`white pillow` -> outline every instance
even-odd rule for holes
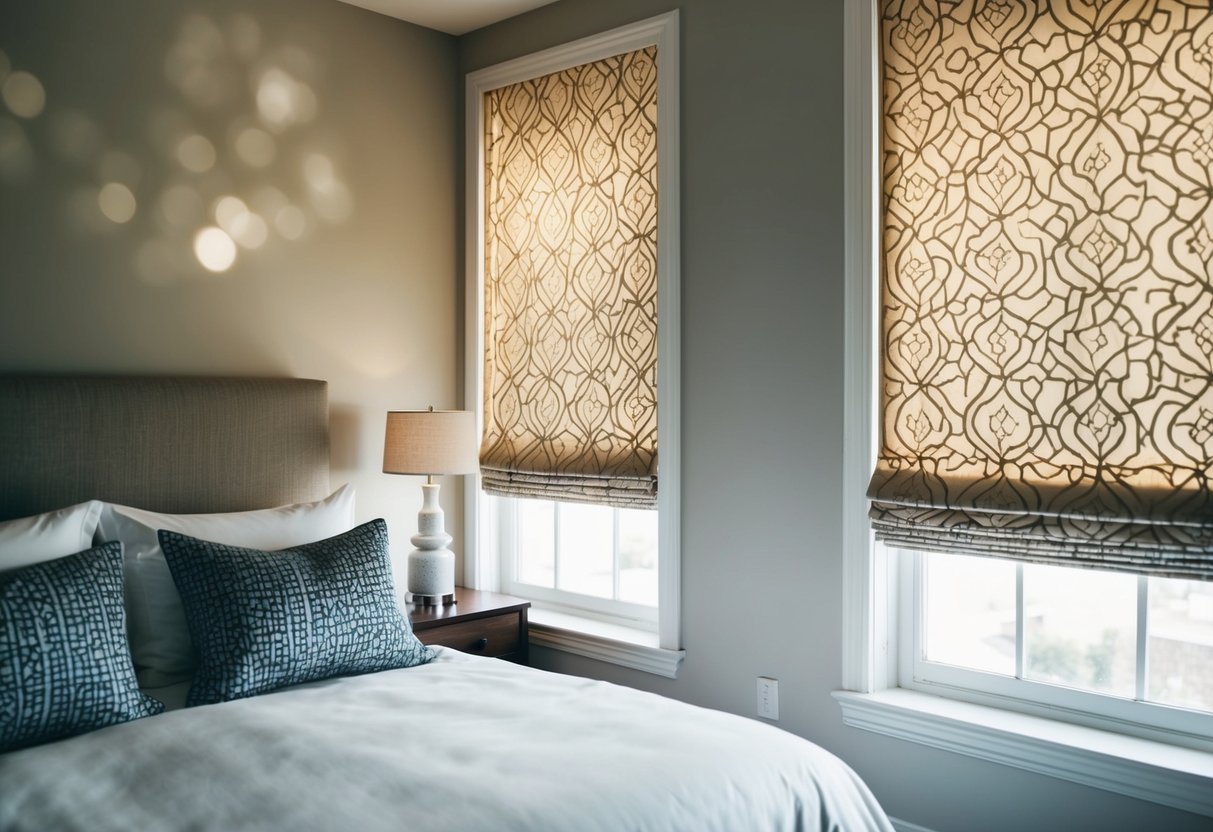
[[[97,542],[117,540],[123,542],[127,582],[126,595],[131,652],[141,688],[154,688],[192,679],[196,664],[182,604],[157,537],[157,530],[166,529],[212,542],[263,550],[274,550],[313,542],[346,532],[354,526],[354,488],[346,484],[324,500],[263,510],[210,514],[165,514],[106,503],[102,509]]]
[[[102,508],[102,502],[93,500],[34,516],[0,522],[0,571],[29,565],[81,552],[92,547],[94,534]]]

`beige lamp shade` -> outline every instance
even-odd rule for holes
[[[469,411],[429,411],[392,411],[387,414],[383,468],[384,473],[421,475],[462,474],[474,473],[478,468],[478,450],[474,413]]]

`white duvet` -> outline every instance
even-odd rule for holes
[[[538,671],[443,649],[436,661],[422,667],[319,682],[249,699],[167,713],[0,757],[0,829],[39,831],[163,830],[333,830],[519,830],[553,832],[648,830],[742,832],[746,830],[892,830],[864,783],[836,757],[807,741],[764,724],[606,683]]]

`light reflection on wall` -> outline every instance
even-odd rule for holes
[[[12,66],[7,54],[0,50],[0,180],[16,182],[34,177],[44,152],[50,164],[67,165],[81,177],[65,201],[73,225],[89,234],[133,234],[134,272],[145,282],[157,285],[234,270],[242,260],[307,237],[321,225],[345,223],[353,214],[354,199],[335,162],[342,149],[327,140],[322,147],[306,130],[321,106],[314,90],[323,73],[315,57],[296,45],[270,43],[253,15],[238,12],[219,20],[203,14],[186,14],[163,60],[164,76],[180,103],[147,114],[146,146],[116,146],[86,109],[59,106],[32,69]],[[26,126],[35,120],[41,125],[37,132]]]

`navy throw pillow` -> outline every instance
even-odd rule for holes
[[[158,536],[183,604],[189,630],[200,662],[186,704],[192,706],[241,698],[308,681],[419,665],[436,655],[416,638],[398,603],[388,559],[386,523],[380,518],[323,541],[270,552],[213,543],[161,529]]]
[[[78,734],[159,713],[165,706],[139,692],[127,639],[123,590],[122,545],[116,541],[76,554],[0,573],[0,753]]]

